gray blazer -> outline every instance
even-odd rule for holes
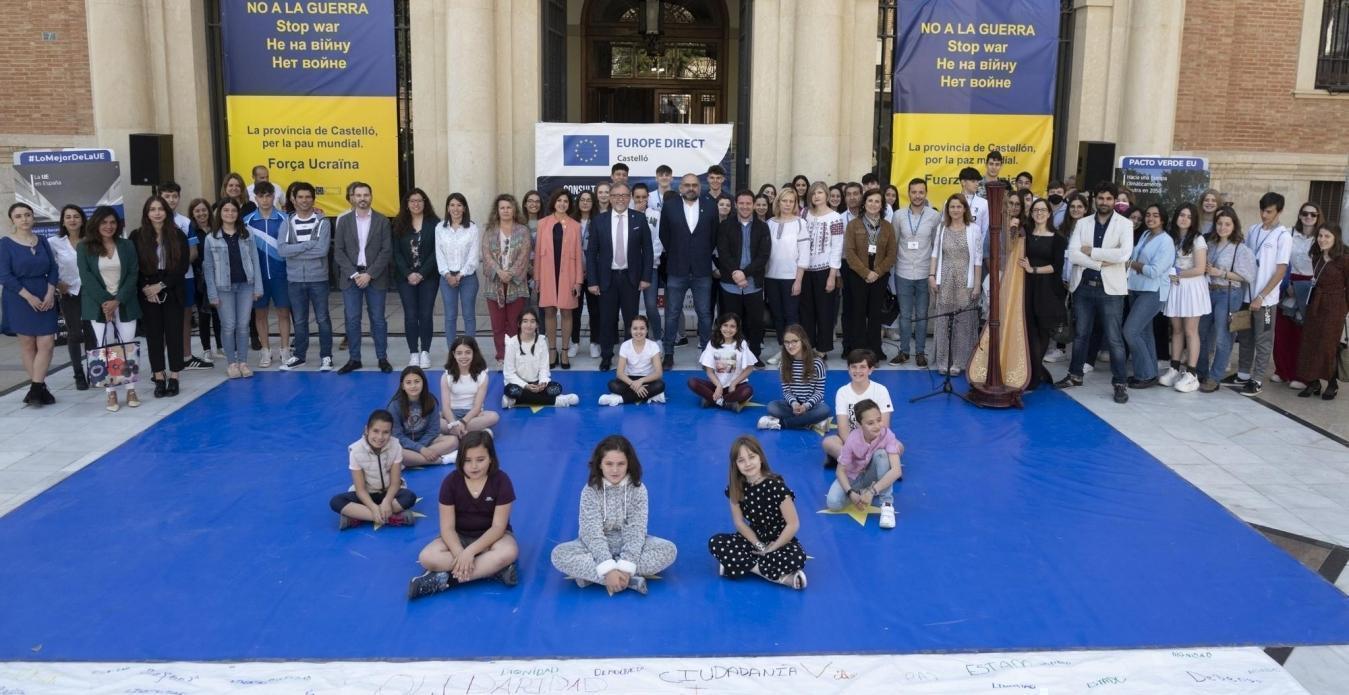
[[[391,226],[387,217],[372,210],[370,229],[365,248],[367,266],[365,272],[371,276],[370,287],[381,290],[388,290],[392,255]],[[339,289],[345,289],[352,285],[351,276],[357,273],[357,262],[360,252],[355,213],[351,212],[339,217],[334,238],[334,257],[338,267]]]

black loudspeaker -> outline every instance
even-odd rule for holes
[[[1116,143],[1097,141],[1080,141],[1079,146],[1076,173],[1076,180],[1078,191],[1090,190],[1099,183],[1103,181],[1113,181]]]
[[[130,175],[132,185],[144,185],[155,186],[174,179],[172,134],[132,133],[130,137]]]

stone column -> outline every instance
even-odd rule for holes
[[[445,196],[463,184],[461,180],[451,180],[450,173],[448,140],[450,133],[445,116],[449,107],[448,50],[453,41],[447,41],[443,29],[449,26],[446,6],[442,3],[415,3],[410,3],[411,82],[413,86],[411,101],[415,183],[431,196],[437,216],[443,216]]]
[[[809,2],[795,3],[796,19],[783,28],[795,31],[795,55],[790,156],[784,176],[803,173],[813,181],[819,179],[838,181],[845,175],[840,166],[840,137],[841,117],[852,105],[843,103],[844,68],[846,55],[852,55],[851,47],[846,44],[842,9],[846,0],[816,0]]]
[[[491,0],[448,0],[441,37],[459,37],[445,42],[445,85],[447,96],[440,123],[426,122],[416,128],[444,128],[449,190],[463,191],[476,218],[486,221],[488,207],[498,191],[497,113],[498,103],[497,92],[507,88],[496,79],[496,53],[492,48],[497,39],[494,4]]]
[[[1180,75],[1181,39],[1184,21],[1184,3],[1167,0],[1133,0],[1128,19],[1129,41],[1123,83],[1123,93],[1120,106],[1118,155],[1170,154],[1172,150]]]

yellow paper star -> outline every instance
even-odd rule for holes
[[[766,407],[765,404],[758,403],[751,400],[744,403],[742,408],[759,407]]]
[[[864,509],[859,509],[856,505],[849,503],[842,509],[838,511],[833,511],[826,509],[821,510],[817,513],[821,514],[842,515],[847,515],[854,519],[860,525],[865,526],[867,517],[872,514],[879,514],[881,510],[877,507],[873,505],[869,505]]]
[[[532,413],[537,414],[542,410],[544,406],[536,405],[532,405],[534,406],[530,406]]]

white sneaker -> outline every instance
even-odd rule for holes
[[[666,404],[666,396],[664,392],[663,392],[651,397],[648,401],[649,403],[653,403]]]
[[[885,503],[881,507],[879,525],[881,529],[894,529],[896,521],[896,514],[893,504],[889,503]]]
[[[1159,377],[1158,381],[1162,386],[1171,387],[1175,386],[1182,375],[1179,371],[1169,366],[1166,371]]]
[[[264,349],[261,354],[261,357],[257,366],[262,369],[269,368],[272,363],[272,355],[270,349]]]
[[[591,358],[596,359],[600,358],[600,346],[596,343],[592,342],[590,345],[589,352]]]
[[[781,430],[781,421],[776,417],[769,415],[760,417],[757,423],[757,428],[767,430]]]
[[[1279,383],[1283,383],[1284,379],[1276,373],[1271,374],[1270,378],[1272,382]]]
[[[1083,372],[1084,374],[1092,372],[1094,370],[1094,366],[1090,363],[1083,363]]]
[[[431,368],[431,357],[428,351],[422,351],[419,356],[420,367],[424,370]]]
[[[1046,354],[1043,360],[1044,362],[1053,363],[1063,362],[1066,358],[1066,355],[1064,351],[1056,347],[1055,347]]]
[[[598,402],[600,406],[616,406],[621,405],[623,401],[622,397],[616,394],[604,394],[599,397]]]
[[[407,367],[420,367],[420,361],[418,353],[412,353],[409,358],[408,362]]]
[[[579,404],[579,396],[575,394],[561,394],[555,401],[555,406],[562,407],[571,407]]]
[[[1186,393],[1190,393],[1196,391],[1199,386],[1199,380],[1192,372],[1185,372],[1175,383],[1174,388],[1177,392]]]
[[[1298,380],[1294,380],[1288,383],[1289,388],[1296,390],[1301,390],[1307,387],[1305,383]]]
[[[572,343],[568,348],[567,352],[568,358],[576,357],[578,352],[579,347],[577,343]]]
[[[770,357],[765,361],[767,365],[773,366],[777,366],[780,364],[781,354],[779,353]]]
[[[439,462],[443,465],[453,465],[456,463],[457,455],[457,449],[442,456]]]
[[[334,367],[333,365],[333,361],[331,357],[323,357],[318,371],[323,372],[328,372],[333,371]]]
[[[296,356],[289,355],[279,367],[280,371],[290,371],[304,364],[306,362]]]
[[[279,351],[279,362],[283,363],[288,362],[292,355],[292,350],[287,348]]]
[[[503,394],[501,401],[501,407],[504,409],[509,409],[513,407],[515,403],[515,400]]]

